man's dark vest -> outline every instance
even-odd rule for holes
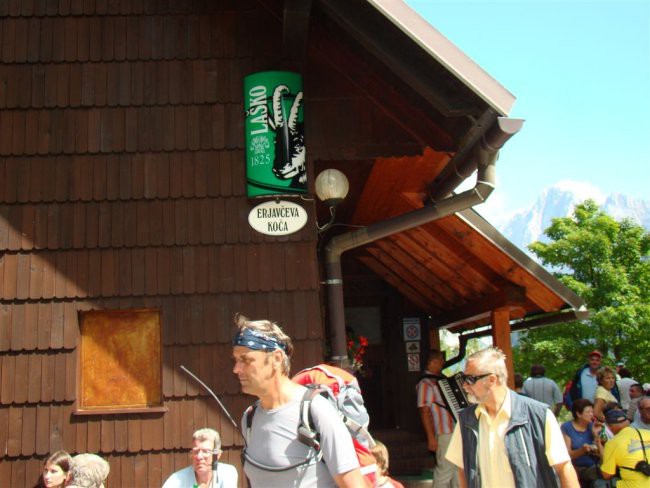
[[[545,452],[545,422],[548,406],[542,403],[508,390],[511,400],[511,416],[505,437],[505,446],[516,486],[525,487],[551,488],[560,486],[559,480],[553,467],[549,465]],[[475,405],[462,410],[459,417],[463,449],[464,470],[468,488],[481,488],[481,483],[480,469],[478,465],[478,448],[479,426]]]

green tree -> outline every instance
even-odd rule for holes
[[[546,366],[548,376],[562,384],[571,378],[576,369],[585,362],[586,355],[597,347],[604,355],[603,363],[612,365],[617,361],[623,361],[638,381],[650,381],[650,233],[629,219],[618,221],[600,210],[595,201],[587,200],[576,207],[571,217],[553,219],[551,225],[544,231],[550,242],[535,242],[528,247],[556,277],[585,300],[590,313],[588,320],[545,327],[524,332],[515,351],[515,369],[527,373],[531,364],[540,363]]]

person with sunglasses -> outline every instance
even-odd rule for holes
[[[220,436],[217,431],[209,428],[202,428],[193,433],[193,446],[191,450],[192,465],[173,473],[165,482],[162,488],[187,488],[191,487],[208,488],[236,488],[238,479],[237,469],[233,465],[217,462],[222,453]]]
[[[579,488],[579,483],[557,420],[547,405],[516,393],[507,387],[508,375],[505,356],[499,348],[489,347],[468,356],[464,372],[464,388],[470,401],[476,404],[461,410],[446,456],[449,461],[458,467],[461,486],[471,488],[486,487],[537,487],[541,488],[562,487]]]

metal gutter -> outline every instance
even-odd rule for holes
[[[425,20],[402,0],[366,0],[374,7],[432,57],[444,66],[469,88],[501,115],[507,115],[512,108],[515,98],[511,93]]]
[[[360,229],[333,237],[325,247],[325,260],[328,290],[328,304],[330,323],[332,350],[332,362],[343,363],[347,358],[341,257],[342,253],[388,236],[420,226],[484,202],[489,196],[495,187],[495,164],[498,151],[522,126],[524,120],[500,118],[484,134],[470,150],[463,153],[463,158],[475,158],[478,173],[475,187],[460,194],[454,194],[442,200],[405,214],[382,221]],[[461,164],[464,162],[456,160],[454,164]]]

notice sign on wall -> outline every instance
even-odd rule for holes
[[[247,189],[248,197],[286,194],[307,193],[306,155],[303,124],[303,103],[302,78],[299,73],[284,71],[268,71],[250,74],[244,78],[245,129]]]
[[[250,212],[248,218],[249,223],[253,229],[263,234],[275,236],[280,236],[290,234],[298,231],[307,223],[307,213],[304,208],[295,203],[287,201],[268,201],[254,207]]]
[[[408,353],[407,355],[408,369],[409,372],[420,371],[420,355],[417,353]]]
[[[403,332],[405,341],[417,341],[421,340],[420,319],[416,317],[412,318],[403,318]]]

